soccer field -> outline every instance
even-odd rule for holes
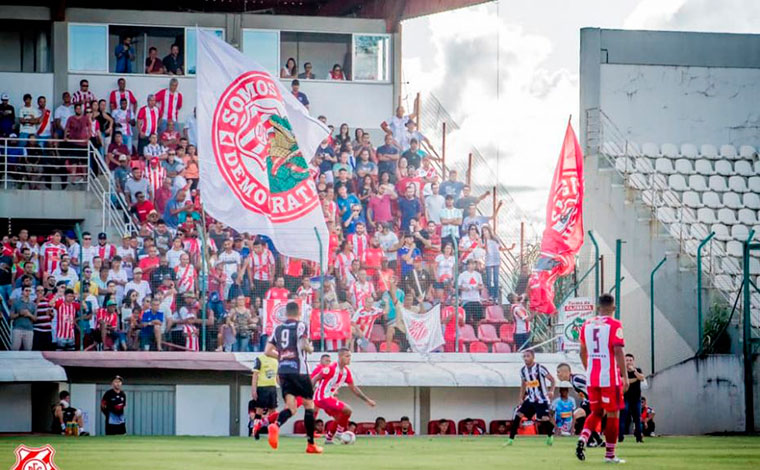
[[[575,438],[557,439],[553,447],[547,447],[541,438],[518,438],[513,447],[502,447],[504,439],[495,437],[462,438],[458,437],[371,438],[360,436],[354,446],[335,445],[326,448],[323,455],[308,455],[304,453],[305,442],[304,438],[282,438],[279,451],[272,451],[264,439],[258,442],[246,438],[174,437],[86,437],[74,438],[33,436],[29,437],[0,437],[0,469],[9,469],[14,463],[14,450],[17,445],[41,446],[49,442],[56,449],[55,462],[60,470],[119,469],[139,470],[232,469],[272,468],[315,470],[366,469],[461,469],[472,470],[510,467],[526,469],[609,468],[602,460],[603,449],[588,449],[586,462],[578,462],[574,455]],[[624,468],[697,470],[704,469],[760,469],[760,437],[668,437],[648,439],[643,445],[627,441],[620,446],[619,455],[629,462]]]

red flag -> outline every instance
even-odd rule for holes
[[[350,313],[346,310],[326,310],[324,313],[324,324],[325,340],[330,341],[339,341],[349,339],[351,334],[351,324]],[[318,310],[313,310],[311,314],[310,322],[311,340],[321,340],[321,322],[322,312]]]
[[[368,308],[363,308],[354,313],[353,322],[356,323],[365,339],[369,339],[372,328],[377,318],[384,314],[381,308],[370,307]]]
[[[557,278],[569,274],[574,268],[575,256],[583,245],[584,235],[582,209],[584,187],[583,178],[583,153],[569,121],[558,162],[555,171],[547,204],[546,225],[543,235],[540,256],[533,269],[529,283],[530,309],[537,312],[552,314],[556,312],[554,301],[554,283]]]
[[[264,299],[265,313],[265,321],[264,328],[265,334],[271,336],[273,329],[284,322],[286,317],[285,318],[286,305],[290,302],[294,302],[299,305],[299,309],[303,319],[303,299],[298,298],[298,299]]]

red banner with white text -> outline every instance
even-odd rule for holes
[[[568,123],[558,163],[556,167],[547,203],[546,222],[541,247],[541,253],[531,274],[529,286],[530,307],[532,311],[550,314],[557,312],[554,302],[554,283],[558,277],[571,273],[575,265],[575,257],[584,241],[583,216],[583,197],[584,191],[583,168],[583,154],[572,126]]]
[[[286,318],[286,304],[293,301],[299,305],[299,310],[301,313],[301,319],[303,319],[303,299],[298,298],[296,299],[268,299],[264,300],[265,315],[264,330],[266,335],[271,335],[274,328],[283,323]]]

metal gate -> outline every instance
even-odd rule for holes
[[[131,435],[175,435],[175,387],[170,385],[130,385],[122,387],[127,396],[127,402],[125,419],[127,427],[127,433]],[[97,435],[104,435],[105,429],[105,416],[99,412],[96,428]],[[106,391],[110,389],[110,385],[97,385],[97,397],[100,398]]]

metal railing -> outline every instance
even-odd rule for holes
[[[7,351],[11,349],[12,340],[11,331],[11,326],[9,320],[9,309],[4,298],[0,295],[0,350],[3,350]]]
[[[129,215],[129,207],[121,194],[117,192],[113,176],[101,153],[91,141],[50,139],[40,140],[33,138],[0,138],[0,161],[2,165],[0,188],[7,190],[62,190],[85,191],[91,194],[101,205],[101,231],[115,232],[122,236],[136,230]]]
[[[433,94],[421,95],[418,113],[419,127],[434,147],[422,146],[428,151],[440,156],[442,160],[435,163],[442,180],[445,180],[446,172],[453,169],[465,177],[464,182],[469,184],[474,195],[490,192],[493,199],[492,211],[498,211],[496,234],[503,248],[512,248],[500,252],[501,260],[499,274],[501,286],[513,286],[520,272],[521,264],[528,264],[529,259],[537,257],[540,245],[540,234],[526,221],[533,220],[520,209],[494,170],[495,166],[494,157],[487,158],[468,142],[461,142],[462,138],[457,131],[461,129]],[[447,150],[450,145],[455,148],[468,148],[466,152],[453,155]],[[478,206],[478,213],[494,216]],[[440,141],[440,148],[435,147]]]

